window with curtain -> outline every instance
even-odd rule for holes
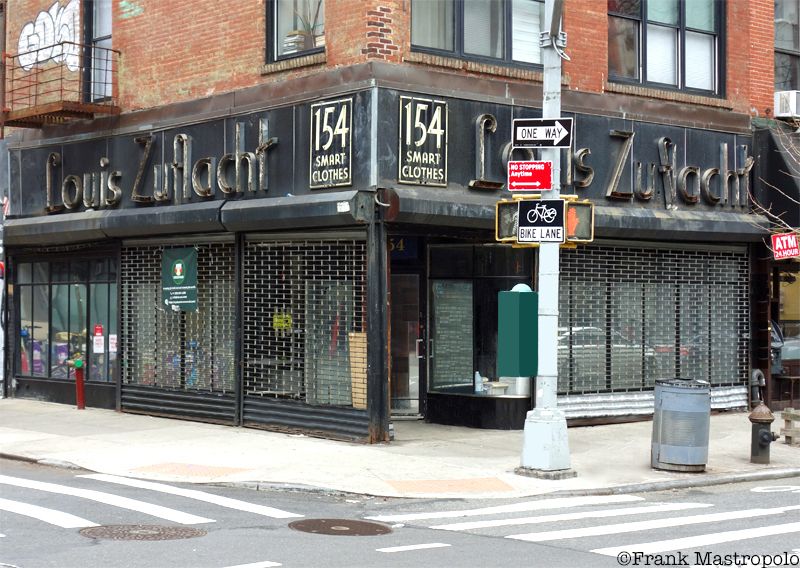
[[[272,36],[271,40],[270,59],[275,60],[300,56],[324,51],[325,41],[325,0],[272,0],[268,4],[268,21],[272,22],[271,27]]]
[[[608,53],[609,75],[612,80],[638,83],[653,86],[705,92],[711,94],[719,94],[722,55],[720,38],[723,15],[723,4],[718,0],[608,0]]]
[[[800,90],[800,0],[774,0],[775,45],[774,80],[776,91],[791,90]]]
[[[529,64],[541,64],[541,54],[539,46],[539,35],[544,19],[544,0],[412,0],[411,25],[412,46],[414,50],[443,52],[449,56]]]

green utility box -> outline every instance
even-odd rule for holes
[[[497,377],[532,377],[537,375],[538,367],[538,294],[532,291],[526,285],[518,285],[514,288],[528,289],[524,291],[502,291],[498,293],[498,330],[497,353]]]

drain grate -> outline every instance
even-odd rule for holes
[[[291,529],[303,532],[328,535],[365,536],[381,535],[391,533],[392,529],[385,525],[379,523],[356,520],[344,519],[307,519],[288,523]]]
[[[87,538],[99,539],[141,541],[154,541],[184,539],[203,536],[207,535],[207,530],[178,526],[140,525],[107,525],[81,529],[78,533]]]

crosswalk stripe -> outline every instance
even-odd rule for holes
[[[687,549],[693,549],[718,544],[762,537],[793,533],[800,533],[800,522],[782,524],[762,527],[751,527],[746,529],[706,534],[668,540],[597,549],[590,551],[595,553],[610,556],[616,556],[622,552],[641,552],[647,554],[654,554],[671,551]]]
[[[260,562],[252,563],[240,565],[225,567],[228,568],[268,568],[279,567],[283,565],[275,562],[267,561],[262,561]]]
[[[136,479],[104,474],[88,474],[77,476],[80,477],[128,486],[175,495],[205,502],[232,509],[275,518],[295,518],[304,516],[271,507],[259,505],[235,499],[203,492],[197,490],[180,488],[165,484],[157,483]]]
[[[437,548],[450,547],[450,544],[442,543],[427,543],[421,544],[400,546],[380,548],[376,549],[377,552],[391,553],[411,551]]]
[[[645,498],[629,495],[611,495],[604,496],[565,497],[549,499],[474,509],[389,515],[371,516],[364,518],[386,522],[399,522],[434,519],[466,517],[475,516],[544,510],[592,505],[643,501]]]
[[[800,510],[800,505],[765,509],[752,509],[700,515],[668,518],[645,521],[596,526],[577,529],[570,529],[511,535],[505,538],[534,542],[540,542],[564,539],[606,535],[658,529],[695,524],[707,523],[780,514],[795,510]]]
[[[64,528],[81,528],[97,526],[97,524],[85,519],[65,512],[12,500],[0,498],[0,509],[9,512],[37,519],[44,522]]]
[[[428,528],[441,530],[458,531],[507,526],[547,523],[597,518],[606,518],[618,516],[637,515],[711,507],[714,505],[697,503],[672,503],[670,504],[656,504],[648,506],[612,509],[597,511],[589,511],[551,515],[468,522],[455,523],[442,525],[435,525]]]
[[[215,522],[214,520],[186,513],[165,507],[127,498],[108,493],[85,489],[81,489],[68,486],[0,475],[0,483],[15,486],[86,499],[121,508],[132,510],[181,524],[194,524]]]

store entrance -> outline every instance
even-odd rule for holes
[[[424,363],[424,338],[420,294],[421,275],[417,273],[392,274],[391,275],[391,412],[393,416],[419,416],[421,412],[420,396]]]

